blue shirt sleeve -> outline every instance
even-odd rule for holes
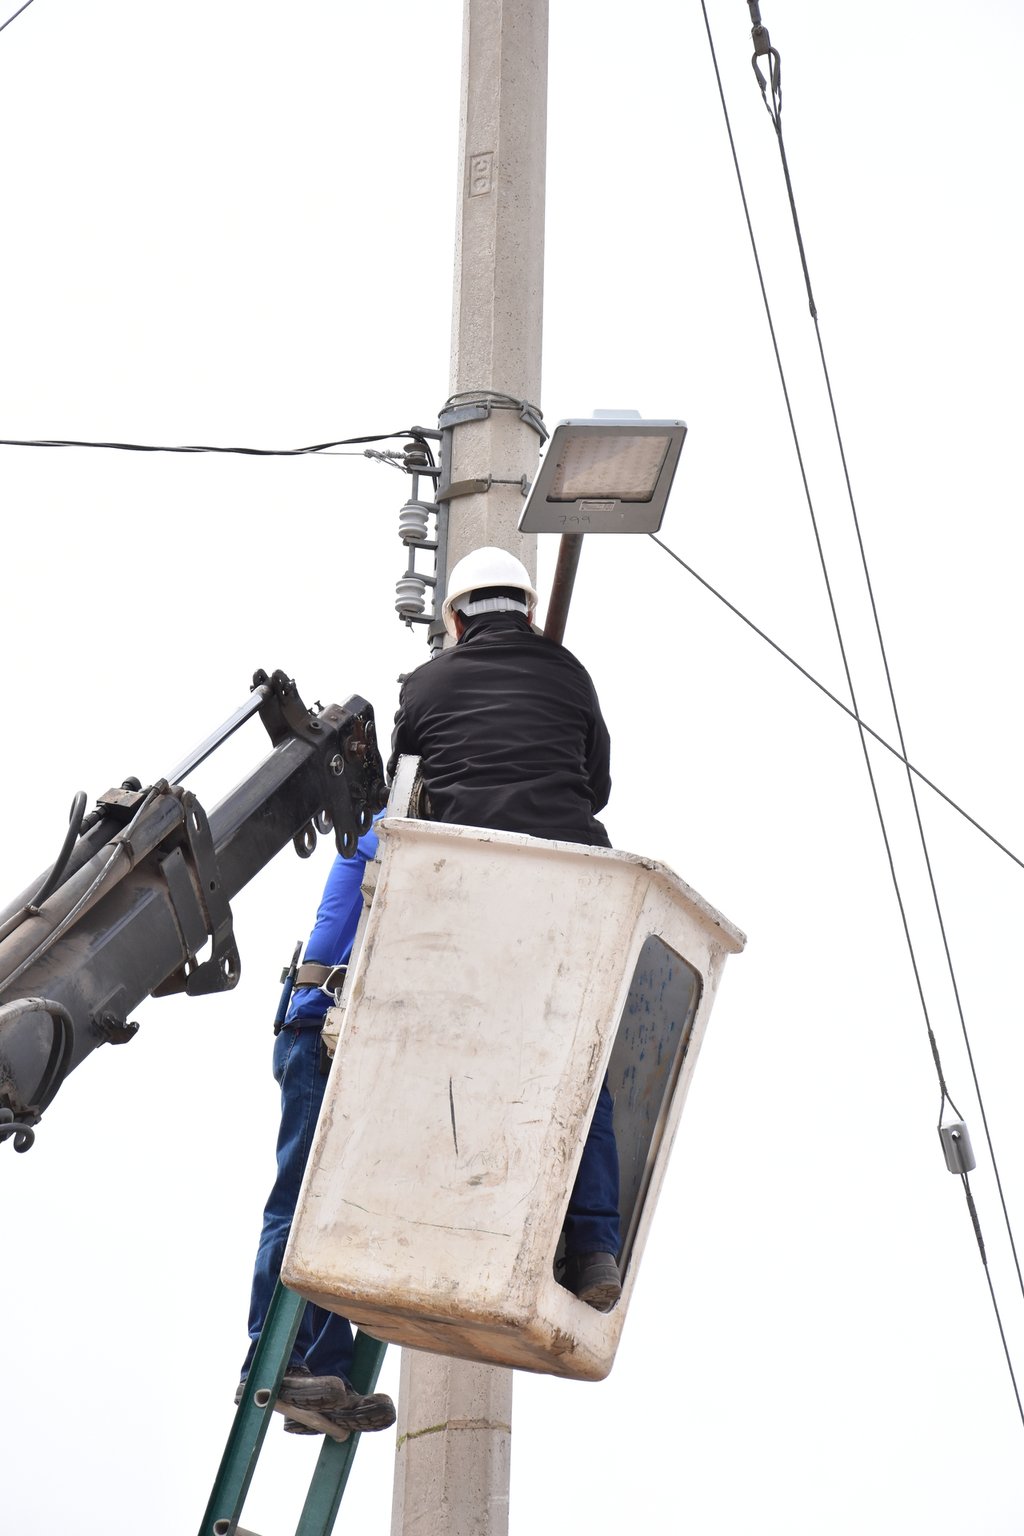
[[[331,966],[345,963],[349,959],[362,906],[361,884],[366,864],[375,857],[378,841],[376,831],[372,828],[359,839],[356,853],[350,859],[337,855],[330,869],[313,928],[304,953],[304,960]],[[322,1020],[330,1004],[328,996],[317,987],[305,986],[295,990],[286,1017],[285,1023]]]

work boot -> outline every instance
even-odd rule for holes
[[[297,1364],[288,1367],[282,1380],[277,1399],[277,1406],[290,1406],[320,1414],[329,1419],[337,1428],[352,1431],[372,1431],[390,1427],[396,1420],[395,1406],[387,1394],[362,1395],[341,1376],[314,1376],[305,1365]],[[316,1434],[322,1431],[285,1414],[284,1432],[299,1434]],[[245,1387],[245,1378],[239,1382],[235,1397],[236,1404],[240,1403]]]
[[[599,1253],[566,1256],[560,1283],[587,1305],[603,1313],[610,1311],[621,1297],[621,1282],[617,1263],[613,1254]]]
[[[336,1401],[334,1406],[319,1410],[336,1428],[353,1432],[368,1432],[382,1430],[390,1427],[396,1422],[396,1411],[394,1403],[388,1395],[381,1393],[363,1395],[346,1382],[347,1395],[343,1402]],[[318,1433],[293,1418],[285,1417],[284,1430],[290,1433]]]
[[[343,1378],[338,1376],[314,1376],[303,1363],[288,1365],[280,1384],[277,1400],[278,1405],[293,1406],[321,1413],[345,1403],[353,1390]],[[235,1405],[240,1403],[246,1384],[246,1378],[241,1379],[235,1393]]]

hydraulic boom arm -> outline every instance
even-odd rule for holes
[[[193,996],[232,988],[238,981],[240,962],[232,931],[230,901],[291,839],[302,857],[313,851],[317,831],[333,825],[338,851],[348,857],[386,799],[383,767],[376,741],[372,706],[358,696],[320,711],[307,709],[285,672],[255,674],[252,699],[172,774],[144,790],[134,779],[103,795],[75,841],[71,835],[54,867],[0,915],[0,1142],[13,1136],[17,1151],[32,1145],[34,1126],[68,1073],[99,1045],[128,1041],[138,1029],[128,1015],[146,997],[182,991]],[[259,711],[274,750],[208,817],[196,798],[178,782],[250,715]]]

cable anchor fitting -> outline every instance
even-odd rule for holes
[[[967,1126],[961,1119],[939,1127],[939,1134],[948,1171],[958,1176],[962,1176],[975,1169],[976,1163]]]
[[[751,34],[754,46],[754,52],[751,61],[766,107],[778,131],[781,115],[781,58],[778,50],[772,47],[767,28],[763,25],[757,0],[747,0],[752,25]],[[757,61],[764,57],[770,59],[769,78],[765,77]],[[769,83],[772,95],[772,103],[768,98]]]
[[[757,0],[748,0],[748,8],[752,25],[752,36],[755,46],[755,56],[762,56],[768,54],[771,50],[770,40],[767,29],[763,25]]]

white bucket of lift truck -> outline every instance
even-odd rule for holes
[[[743,949],[744,936],[665,866],[633,854],[477,829],[389,817],[378,824],[381,846],[372,902],[343,998],[343,1025],[282,1271],[286,1284],[322,1307],[341,1313],[378,1338],[461,1358],[598,1380],[611,1369],[660,1185],[725,958]],[[615,1101],[615,1129],[621,1167],[622,1299],[609,1314],[590,1309],[558,1283],[554,1267],[564,1218],[590,1119],[606,1072]]]

